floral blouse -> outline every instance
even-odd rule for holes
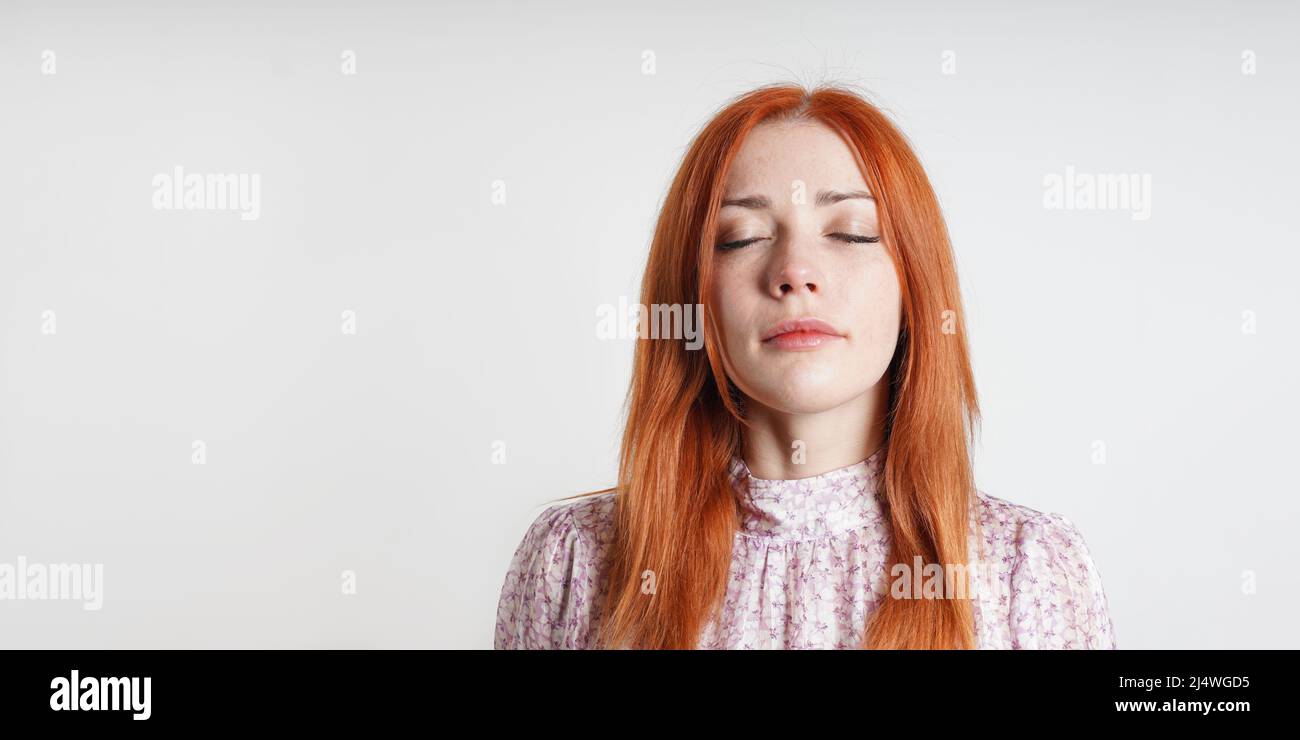
[[[863,461],[815,476],[790,480],[757,479],[740,458],[733,458],[730,472],[740,511],[740,529],[735,535],[730,576],[720,613],[704,628],[697,646],[703,649],[846,649],[859,647],[868,616],[892,592],[916,597],[941,595],[957,581],[916,564],[915,572],[900,565],[886,572],[891,532],[883,506],[882,483],[884,448]],[[1100,574],[1078,529],[1065,517],[1020,506],[978,491],[971,519],[971,562],[968,569],[978,647],[986,649],[1114,649],[1116,641]],[[594,649],[606,586],[604,565],[613,530],[613,491],[550,506],[533,521],[512,557],[500,595],[495,630],[496,649]]]

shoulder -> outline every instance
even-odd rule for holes
[[[607,547],[611,537],[614,521],[614,492],[592,494],[550,505],[537,515],[525,534],[520,546],[530,544],[552,550],[560,544],[580,544],[590,549]]]
[[[498,605],[494,646],[499,649],[524,648],[587,648],[603,586],[603,567],[613,528],[614,493],[606,492],[550,505],[534,518],[512,556],[503,584]]]
[[[1082,536],[1071,520],[1060,514],[1042,511],[993,496],[981,490],[977,497],[976,516],[983,535],[983,544],[1004,559],[1024,554],[1027,548],[1035,546],[1043,539],[1074,549],[1084,546]]]
[[[979,491],[977,513],[983,536],[984,558],[1002,571],[1007,590],[1012,648],[1115,648],[1114,632],[1101,575],[1083,535],[1072,520],[1061,514],[1041,511]]]

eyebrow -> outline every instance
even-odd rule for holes
[[[864,191],[853,191],[845,192],[830,190],[820,190],[816,196],[815,203],[818,207],[837,203],[851,199],[875,200],[872,195]],[[764,196],[759,195],[723,200],[722,207],[735,206],[752,209],[763,209],[771,207],[771,201]]]

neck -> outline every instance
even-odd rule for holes
[[[751,474],[760,479],[798,479],[817,475],[862,461],[878,450],[884,439],[884,423],[888,400],[888,381],[883,380],[859,396],[831,409],[813,413],[792,413],[775,410],[749,399],[747,406],[749,424],[744,434],[743,455]]]

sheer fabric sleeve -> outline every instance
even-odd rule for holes
[[[1021,523],[1016,542],[1016,556],[1011,575],[1011,635],[1013,649],[1116,649],[1114,629],[1099,571],[1081,534],[1070,520],[1058,514],[1040,514]]]
[[[590,624],[589,603],[591,598],[590,565],[587,561],[591,551],[574,519],[571,506],[557,505],[544,510],[530,526],[512,557],[501,591],[497,612],[494,649],[583,649],[587,647]]]

